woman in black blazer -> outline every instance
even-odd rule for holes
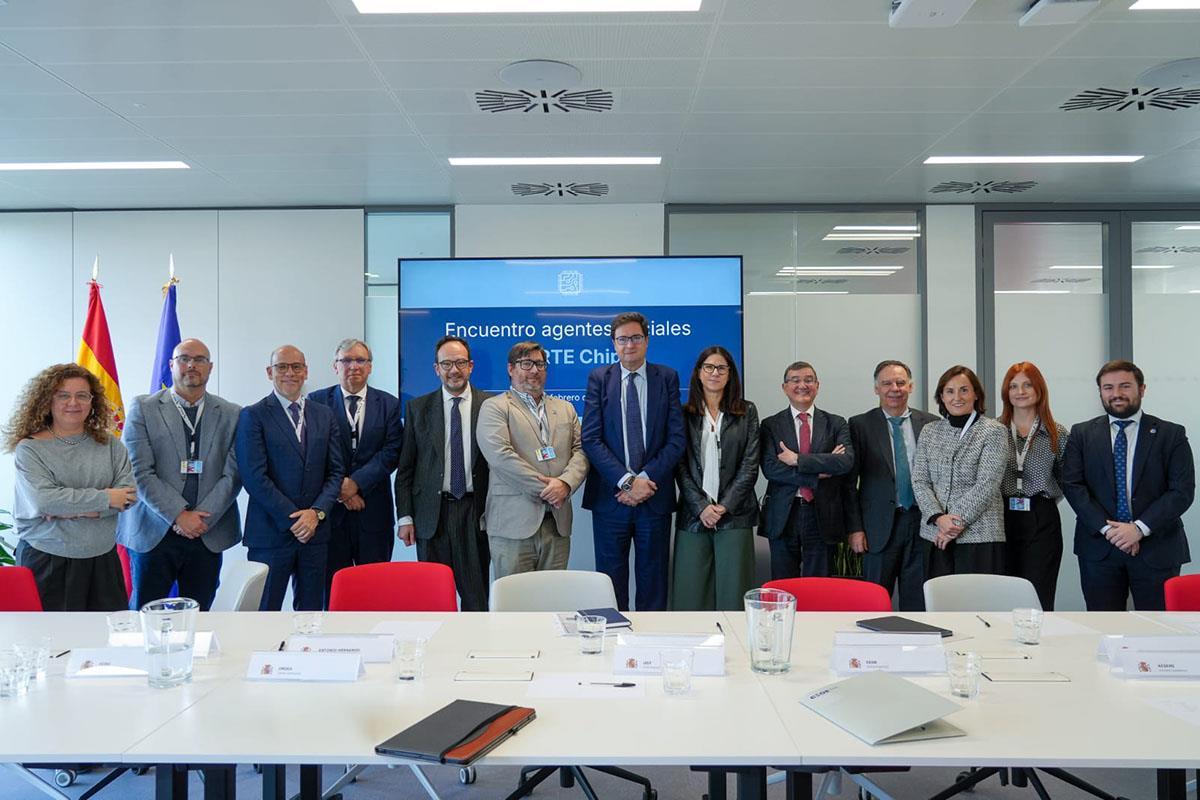
[[[759,448],[759,418],[754,404],[744,399],[737,368],[730,353],[718,345],[701,351],[691,375],[687,404],[683,407],[687,450],[676,471],[680,494],[677,508],[670,607],[674,610],[741,610],[745,592],[755,586],[753,528],[759,511],[754,489],[758,474]]]

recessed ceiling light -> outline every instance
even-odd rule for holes
[[[1193,289],[1188,292],[1189,293],[1196,294],[1200,294],[1200,289]]]
[[[1200,225],[1186,224],[1175,227],[1175,230],[1200,230]]]
[[[888,231],[911,232],[918,232],[920,228],[916,225],[835,225],[833,231]]]
[[[1159,270],[1174,269],[1176,265],[1133,265],[1132,268],[1136,270]]]
[[[830,233],[824,236],[822,240],[829,241],[882,241],[905,240],[913,240],[920,237],[919,233],[910,233]]]
[[[699,10],[702,0],[352,0],[361,14],[436,14],[459,13],[526,13],[631,12],[689,12]]]
[[[1137,0],[1130,6],[1130,10],[1200,10],[1200,0]]]
[[[815,265],[793,266],[783,266],[779,268],[779,272],[802,272],[818,270],[876,271],[881,270],[895,271],[903,269],[903,265]]]
[[[619,165],[661,165],[661,157],[565,157],[450,157],[448,160],[451,166],[567,166],[571,165],[592,166]]]
[[[996,290],[994,294],[1065,294],[1070,293],[1070,290]]]
[[[815,270],[791,271],[781,271],[776,273],[776,277],[787,278],[817,276],[838,277],[884,277],[894,275],[896,270],[867,270],[863,269],[855,270],[823,269]]]
[[[141,170],[164,169],[190,169],[189,165],[181,161],[113,161],[111,162],[18,162],[0,163],[0,171],[49,171],[72,170]]]
[[[746,293],[751,296],[784,296],[804,294],[807,295],[842,295],[849,294],[849,290],[835,291],[801,291],[753,291]]]
[[[1007,164],[1068,164],[1091,163],[1133,163],[1145,157],[1141,155],[1063,155],[1059,156],[929,156],[924,163],[928,165],[961,165],[984,164],[1000,165]]]

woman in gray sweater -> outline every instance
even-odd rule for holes
[[[5,431],[5,451],[14,453],[16,470],[14,517],[20,540],[16,552],[17,564],[32,569],[45,611],[111,611],[126,608],[128,601],[121,567],[115,547],[116,514],[130,507],[137,498],[127,450],[110,431],[112,414],[99,380],[77,364],[58,364],[43,370],[27,384]]]
[[[1001,484],[1008,462],[1007,432],[999,422],[985,416],[984,389],[974,371],[958,364],[945,372],[938,381],[935,399],[943,419],[925,426],[919,436],[912,474],[913,490],[924,521],[919,535],[926,541],[926,578],[951,574],[974,573],[1004,574],[1005,541]]]

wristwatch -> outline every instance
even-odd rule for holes
[[[310,509],[316,512],[318,523],[324,522],[326,518],[326,514],[323,510],[316,508]]]
[[[619,484],[619,487],[622,491],[627,492],[631,491],[633,484],[634,484],[635,476],[629,475],[624,481]]]

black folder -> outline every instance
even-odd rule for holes
[[[877,618],[856,621],[857,626],[875,632],[900,633],[938,633],[943,637],[949,637],[954,633],[950,630],[898,616],[886,616]]]
[[[489,752],[535,718],[534,708],[463,700],[456,700],[375,747],[375,753],[416,760],[467,765]]]

